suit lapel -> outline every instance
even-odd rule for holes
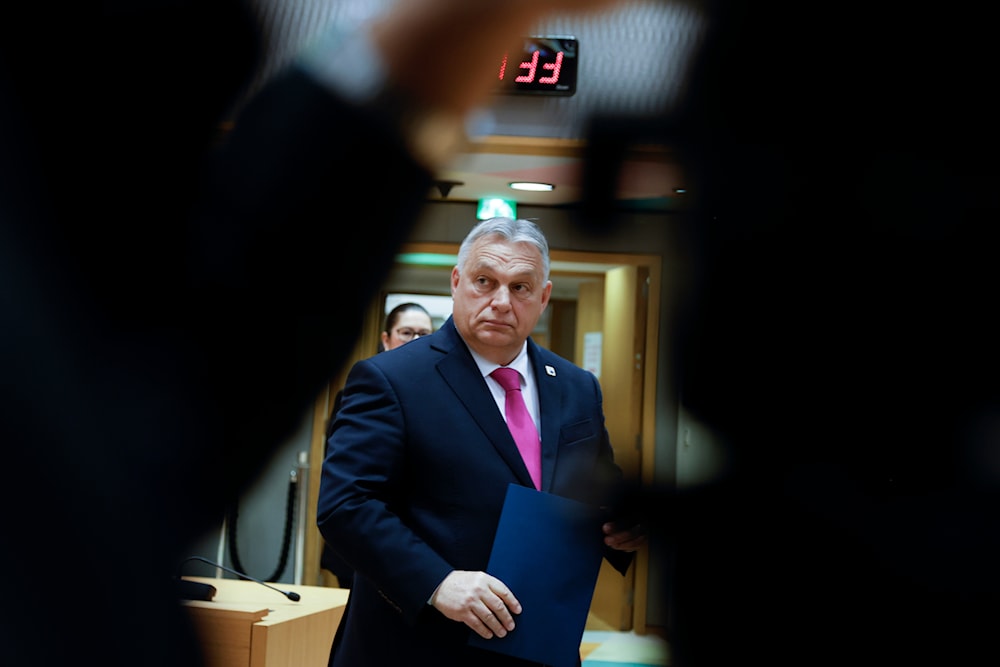
[[[435,341],[435,346],[445,354],[437,364],[438,371],[501,457],[511,469],[520,483],[533,487],[533,483],[514,441],[475,363],[450,319],[440,329],[444,336],[438,337],[440,344]]]
[[[554,365],[546,363],[542,350],[529,338],[528,343],[529,356],[533,368],[537,389],[541,425],[542,483],[542,490],[547,491],[552,488],[554,472],[557,459],[563,397],[561,381],[557,375]]]

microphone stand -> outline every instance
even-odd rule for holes
[[[176,578],[178,595],[181,599],[198,600],[212,600],[217,591],[214,586],[182,579],[179,572],[188,561],[197,560],[230,573],[244,580],[253,582],[280,593],[293,602],[297,602],[302,598],[298,593],[291,591],[284,591],[241,572],[229,568],[199,556],[191,556],[184,560],[178,568],[178,574]]]

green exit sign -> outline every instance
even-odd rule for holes
[[[483,220],[495,217],[503,217],[516,218],[516,201],[499,198],[483,198],[478,201],[477,216],[478,220]]]

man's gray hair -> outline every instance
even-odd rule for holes
[[[494,217],[482,221],[472,228],[461,244],[457,259],[457,266],[461,272],[474,243],[481,238],[489,236],[498,236],[511,243],[525,242],[535,246],[541,255],[545,282],[549,280],[550,266],[549,250],[547,241],[541,229],[532,221],[524,219],[516,219],[505,217]]]

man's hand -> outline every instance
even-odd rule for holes
[[[464,623],[483,638],[503,637],[516,627],[512,615],[521,613],[521,605],[504,583],[498,579],[481,571],[466,571],[454,570],[440,584],[431,599],[431,604],[447,618]]]
[[[605,535],[604,542],[607,546],[617,550],[629,552],[635,552],[645,545],[646,541],[646,531],[644,527],[638,524],[626,530],[620,530],[616,524],[612,522],[604,523],[602,528]]]

